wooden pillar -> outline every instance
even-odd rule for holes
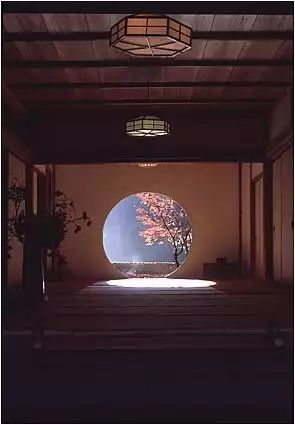
[[[49,214],[54,212],[55,206],[55,166],[53,165],[46,165],[46,195],[47,211]],[[55,251],[53,251],[50,263],[48,265],[48,274],[54,276],[56,272],[56,267],[57,260]]]
[[[56,168],[54,164],[52,166],[52,176],[51,180],[52,184],[51,191],[52,189],[52,211],[56,210],[55,209],[55,201],[56,183]]]
[[[263,165],[263,197],[264,219],[264,255],[265,275],[265,279],[271,280],[273,277],[273,199],[272,164],[270,161],[266,160]]]
[[[239,191],[238,195],[239,215],[239,224],[238,222],[239,230],[239,262],[241,270],[242,272],[242,245],[243,241],[242,240],[243,236],[242,231],[242,163],[238,163],[238,173]]]
[[[37,212],[38,216],[46,216],[47,212],[47,194],[46,179],[46,175],[38,170],[34,172],[37,173]],[[42,263],[43,271],[44,285],[46,280],[48,267],[47,266],[47,251],[42,249]]]
[[[27,164],[25,167],[25,213],[26,217],[30,216],[33,212],[33,167]],[[24,242],[23,247],[23,260],[22,275],[23,277],[22,284],[24,296],[30,290],[29,285],[30,268],[34,266],[29,261],[30,255],[30,247],[27,240],[27,235],[25,234]]]
[[[33,212],[33,167],[30,165],[26,165],[25,172],[25,210],[26,216],[31,215]]]
[[[250,275],[254,278],[255,278],[256,272],[256,236],[255,215],[255,182],[252,182],[251,177],[251,172],[250,175]]]
[[[9,153],[7,149],[2,146],[1,155],[2,156],[1,161],[2,171],[1,175],[2,181],[2,240],[3,253],[2,251],[1,269],[2,267],[1,276],[1,282],[2,294],[4,300],[7,294],[8,278],[8,219],[9,215],[8,206],[8,197],[9,175]]]
[[[54,165],[46,165],[46,193],[46,209],[48,213],[49,213],[53,212],[54,208],[55,200],[55,169]]]
[[[38,215],[45,215],[47,211],[47,198],[46,183],[46,179],[45,175],[39,172],[37,174],[37,211]]]
[[[45,176],[46,194],[46,209],[47,213],[50,213],[51,211],[51,169],[50,165],[47,164],[45,170]]]

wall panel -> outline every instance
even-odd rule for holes
[[[293,276],[293,196],[294,192],[293,185],[293,150],[291,148],[282,154],[282,280],[291,281]]]

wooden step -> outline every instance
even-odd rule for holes
[[[219,348],[226,349],[263,349],[272,346],[267,338],[265,333],[260,331],[246,330],[240,333],[236,331],[228,332],[221,332],[217,329],[210,332],[205,332],[185,331],[179,332],[174,330],[158,332],[153,332],[149,331],[145,332],[115,332],[59,333],[47,333],[45,336],[44,348],[48,350],[97,350],[124,349],[128,350],[132,349],[137,350],[172,349],[215,349]],[[282,332],[284,343],[284,348],[292,347],[292,332]]]

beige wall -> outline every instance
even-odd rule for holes
[[[16,241],[12,241],[9,243],[12,248],[10,251],[10,255],[11,257],[8,261],[8,285],[20,285],[22,281],[22,273],[23,251],[23,245]],[[11,182],[13,177],[15,177],[21,182],[25,183],[25,165],[17,158],[13,155],[9,153],[9,185]],[[11,203],[9,204],[8,214],[11,218],[13,209]]]
[[[181,164],[170,164],[166,163],[152,169],[143,169],[134,164],[76,165],[56,165],[56,188],[64,192],[73,199],[78,210],[86,210],[94,223],[77,235],[69,234],[63,245],[63,250],[68,258],[69,268],[74,278],[87,277],[102,279],[121,277],[108,261],[105,255],[102,244],[102,235],[104,222],[111,209],[121,200],[129,195],[143,191],[152,191],[165,194],[173,198],[183,206],[189,215],[193,225],[193,244],[188,259],[175,276],[191,277],[202,276],[203,262],[215,262],[216,257],[227,257],[229,261],[238,261],[238,164],[193,163]]]

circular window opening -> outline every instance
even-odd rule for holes
[[[139,277],[144,278],[166,277],[179,268],[187,258],[192,242],[192,229],[190,219],[182,206],[166,195],[150,192],[142,192],[127,197],[122,200],[110,211],[105,222],[103,232],[103,244],[105,252],[110,262],[125,276],[131,278]]]

